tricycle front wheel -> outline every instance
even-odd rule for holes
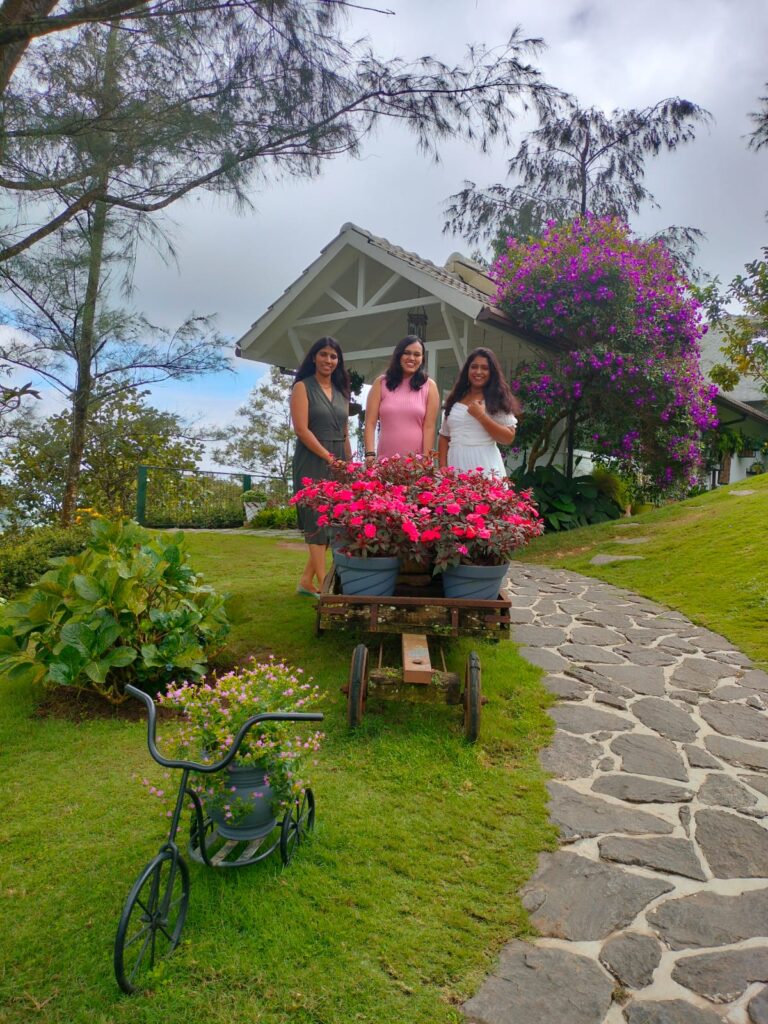
[[[481,684],[481,662],[476,652],[471,651],[466,660],[463,698],[464,716],[464,736],[470,742],[475,742],[479,736],[482,701]]]
[[[123,991],[130,994],[144,987],[150,973],[157,964],[171,953],[179,943],[187,911],[190,885],[188,868],[177,852],[165,848],[150,862],[138,877],[125,903],[116,935],[114,955],[114,968],[118,984]]]
[[[315,817],[315,802],[312,790],[307,787],[301,799],[297,799],[284,817],[281,828],[280,847],[282,861],[284,865],[289,864],[295,852],[296,848],[313,828]]]

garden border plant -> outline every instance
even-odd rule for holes
[[[121,702],[126,682],[151,691],[180,674],[199,679],[206,671],[208,656],[219,649],[229,629],[223,598],[192,569],[181,533],[155,536],[132,521],[96,519],[90,524],[90,537],[82,553],[53,560],[54,567],[24,594],[0,609],[0,670],[12,677],[94,690],[112,702]]]

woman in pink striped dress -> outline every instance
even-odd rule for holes
[[[439,396],[435,382],[428,377],[424,369],[425,349],[423,341],[415,335],[408,335],[396,345],[386,372],[373,383],[367,400],[364,436],[366,461],[370,463],[375,458],[388,458],[394,455],[427,454],[434,449],[436,424],[439,405]],[[378,444],[374,445],[377,424],[379,428]]]

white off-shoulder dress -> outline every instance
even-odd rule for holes
[[[448,416],[444,417],[439,434],[449,439],[447,464],[461,471],[482,470],[486,476],[505,476],[506,472],[503,460],[496,442],[477,419],[469,413],[467,406],[458,402],[453,405]],[[495,414],[490,414],[492,419],[501,425],[512,428],[517,426],[517,418],[511,413],[500,412]]]

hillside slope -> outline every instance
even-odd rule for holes
[[[724,636],[754,660],[768,666],[768,473],[635,517],[540,538],[520,555],[520,559],[564,568],[601,579],[663,603]],[[596,556],[634,556],[637,560],[593,564]]]

